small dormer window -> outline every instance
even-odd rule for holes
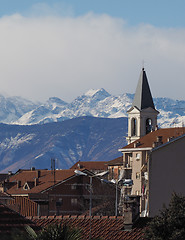
[[[26,182],[23,187],[23,190],[30,190],[30,188],[27,182]]]

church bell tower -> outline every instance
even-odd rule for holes
[[[128,115],[128,137],[126,138],[128,143],[129,144],[134,141],[147,134],[155,129],[157,125],[157,116],[159,113],[155,108],[153,101],[153,100],[145,71],[143,67],[142,69],[138,83],[135,94],[133,102],[131,108],[127,111]]]

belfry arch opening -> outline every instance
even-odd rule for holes
[[[136,118],[132,118],[131,123],[131,128],[132,130],[131,134],[132,136],[136,136],[137,134],[137,122]]]
[[[146,118],[146,134],[150,133],[152,130],[152,119],[148,118],[147,120]]]

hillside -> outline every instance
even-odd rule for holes
[[[44,124],[42,125],[36,125],[24,126],[0,124],[0,170],[1,172],[16,171],[20,168],[29,168],[33,167],[40,168],[46,168],[50,169],[51,163],[51,158],[56,158],[56,168],[64,169],[72,166],[77,161],[104,160],[110,160],[122,155],[117,150],[126,144],[124,136],[126,136],[127,126],[127,118],[108,119],[104,118],[82,117],[61,122]]]

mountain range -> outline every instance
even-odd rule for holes
[[[97,160],[104,161],[111,160],[122,155],[117,150],[126,144],[125,139],[127,128],[127,118],[117,118],[113,119],[88,117],[80,117],[74,119],[66,120],[61,122],[53,123],[29,125],[14,125],[0,124],[0,170],[1,172],[14,171],[14,172],[21,168],[29,168],[34,167],[38,169],[50,169],[51,165],[51,159],[56,159],[56,168],[65,169],[70,167],[79,160],[84,161]]]
[[[56,158],[56,167],[62,169],[68,168],[78,161],[90,161],[95,160],[104,161],[111,160],[122,155],[117,150],[126,145],[125,137],[127,134],[127,111],[131,106],[134,95],[125,93],[119,96],[113,96],[103,89],[91,90],[78,97],[70,103],[65,102],[59,98],[54,97],[49,99],[45,103],[35,102],[19,97],[6,97],[0,94],[0,172],[6,172],[10,170],[15,172],[20,168],[29,168],[33,167],[50,169],[51,165],[51,158]],[[158,119],[159,127],[169,127],[182,126],[184,119],[185,101],[174,100],[167,98],[154,98],[155,107],[160,113]]]
[[[102,88],[95,90],[91,89],[84,94],[74,99],[70,104],[56,97],[49,98],[46,102],[42,103],[37,103],[18,97],[7,97],[7,98],[0,94],[0,122],[2,123],[23,125],[42,124],[52,122],[58,122],[78,117],[85,116],[90,116],[104,118],[112,118],[127,117],[127,111],[130,107],[133,100],[134,94],[130,94],[126,93],[119,96],[114,96],[110,94]],[[183,126],[182,125],[185,119],[184,113],[185,111],[185,100],[175,100],[168,98],[154,98],[155,107],[160,113],[158,119],[159,126],[162,127]]]

